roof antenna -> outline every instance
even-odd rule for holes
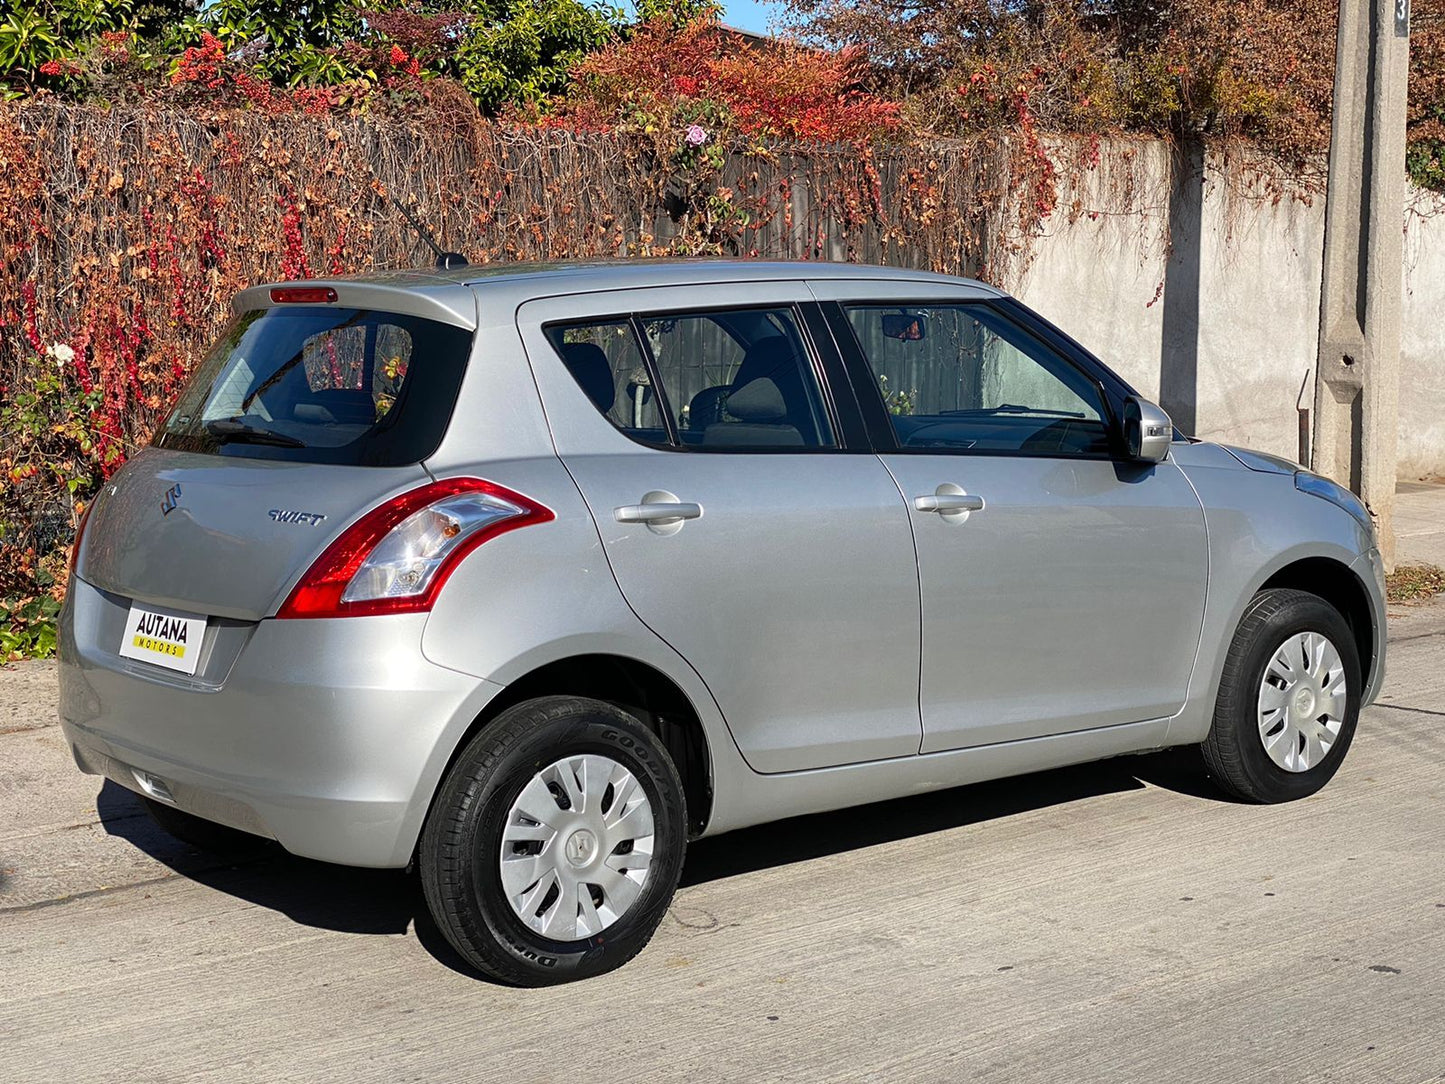
[[[442,270],[451,270],[469,266],[470,262],[464,254],[452,251],[444,251],[436,242],[429,229],[402,203],[385,190],[386,197],[397,209],[432,251],[435,255],[435,268]]]

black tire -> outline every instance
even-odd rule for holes
[[[419,844],[419,873],[428,909],[445,938],[473,967],[500,981],[521,986],[543,986],[592,977],[620,967],[646,946],[665,914],[680,877],[686,845],[686,809],[681,781],[669,756],[655,736],[630,715],[604,702],[582,698],[557,696],[528,701],[504,711],[465,746],[442,783]],[[499,864],[507,814],[525,786],[544,769],[569,755],[603,754],[629,770],[642,787],[653,812],[653,854],[641,892],[616,921],[591,937],[568,941],[552,941],[525,925],[504,895]]]
[[[1340,613],[1320,597],[1295,589],[1268,589],[1257,594],[1247,608],[1236,631],[1225,662],[1211,730],[1202,750],[1207,771],[1223,789],[1243,801],[1266,804],[1295,800],[1316,793],[1335,775],[1351,743],[1358,721],[1362,681],[1358,651],[1352,631]],[[1285,640],[1301,631],[1325,634],[1338,652],[1345,669],[1346,701],[1339,734],[1322,760],[1307,770],[1295,773],[1277,765],[1264,748],[1257,717],[1259,690],[1271,658]]]
[[[153,821],[162,829],[177,839],[207,853],[223,856],[249,851],[265,844],[265,840],[261,837],[201,818],[142,794],[141,800]]]

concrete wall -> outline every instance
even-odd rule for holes
[[[1089,347],[1143,393],[1159,400],[1185,432],[1298,458],[1297,400],[1312,406],[1323,242],[1323,195],[1296,191],[1282,197],[1248,173],[1248,164],[1182,154],[1172,169],[1169,146],[1155,142],[1107,144],[1098,167],[1079,171],[1032,249],[1032,261],[1012,282],[1015,294]],[[1402,479],[1445,475],[1445,200],[1412,190],[1407,217],[1399,459]]]

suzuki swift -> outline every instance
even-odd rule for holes
[[[232,322],[152,439],[93,501],[79,536],[61,630],[61,718],[78,766],[140,793],[163,826],[192,841],[224,828],[270,838],[297,855],[369,867],[416,867],[435,923],[471,965],[503,981],[540,986],[619,967],[648,942],[675,893],[688,841],[776,819],[1162,747],[1197,744],[1218,786],[1246,802],[1281,802],[1315,793],[1337,770],[1384,673],[1382,570],[1368,511],[1348,490],[1279,458],[1192,440],[1079,344],[999,290],[960,278],[864,266],[719,261],[492,267],[263,286],[239,294]]]

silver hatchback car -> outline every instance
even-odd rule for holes
[[[194,841],[236,828],[315,859],[373,867],[416,866],[435,922],[470,964],[503,981],[537,986],[619,967],[648,942],[677,887],[687,841],[766,821],[1166,746],[1197,745],[1218,785],[1244,801],[1275,802],[1311,795],[1335,773],[1384,672],[1382,569],[1367,510],[1347,490],[1274,457],[1191,440],[1076,342],[1000,291],[965,279],[865,266],[717,261],[494,267],[257,287],[237,296],[235,319],[153,438],[90,506],[61,623],[61,718],[78,766],[141,793],[161,824]]]

